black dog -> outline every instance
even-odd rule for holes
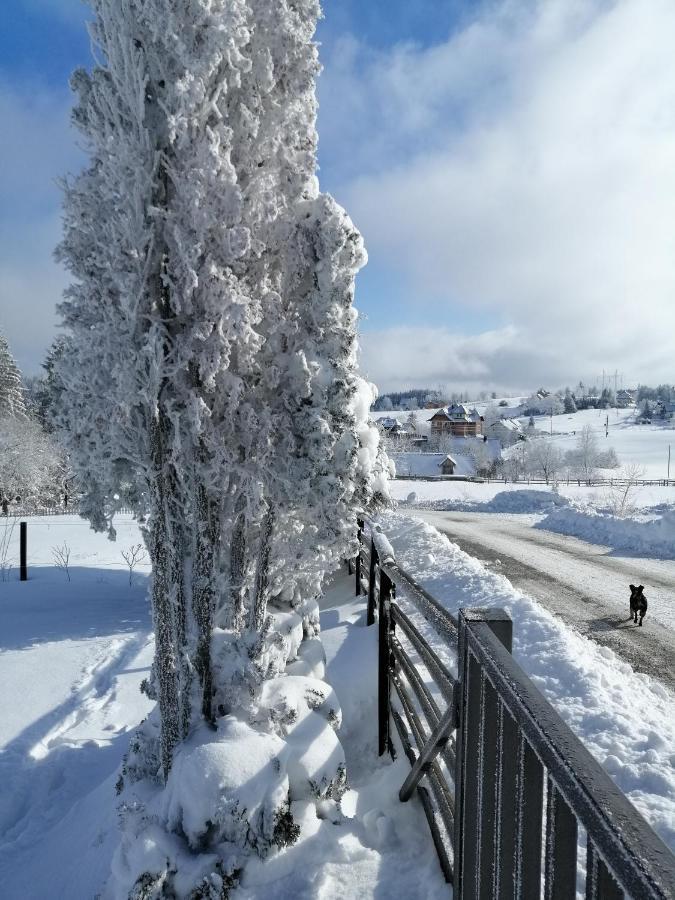
[[[630,613],[629,620],[632,618],[635,623],[637,623],[642,627],[642,621],[647,610],[648,605],[647,600],[643,593],[644,585],[636,586],[631,584],[629,586],[631,590],[630,599]],[[638,612],[640,616],[639,623],[638,622]]]

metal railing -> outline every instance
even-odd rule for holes
[[[398,752],[391,725],[412,768],[398,794],[404,803],[415,793],[420,799],[446,880],[453,884],[455,898],[540,898],[574,898],[580,881],[589,900],[675,898],[675,857],[511,657],[512,622],[501,609],[460,609],[458,620],[396,563],[390,546],[374,524],[359,520],[360,551],[354,562],[356,594],[367,593],[367,624],[379,623],[378,709],[380,754]],[[447,656],[457,659],[457,678],[448,668]],[[396,589],[405,597],[403,609]],[[443,647],[441,655],[432,644]]]

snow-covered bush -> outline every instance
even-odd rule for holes
[[[368,415],[375,392],[357,376],[354,277],[366,258],[360,235],[338,203],[317,189],[315,79],[319,66],[313,35],[320,10],[318,0],[223,0],[177,3],[172,0],[91,0],[98,64],[91,73],[76,71],[71,82],[79,98],[73,117],[89,146],[90,166],[65,189],[65,236],[59,254],[74,276],[61,309],[69,343],[53,367],[60,390],[56,417],[84,495],[81,506],[94,528],[114,534],[113,514],[124,505],[141,516],[151,565],[156,654],[145,690],[159,705],[135,737],[118,786],[125,828],[111,887],[117,896],[197,895],[205,878],[212,887],[231,882],[247,855],[294,839],[288,807],[294,771],[316,785],[316,798],[337,797],[344,786],[344,762],[334,732],[320,728],[325,766],[307,758],[304,732],[277,734],[259,706],[266,679],[322,670],[315,642],[318,597],[325,574],[355,550],[356,512],[387,497],[388,464]],[[238,745],[252,749],[245,766],[237,762]],[[256,782],[255,808],[244,784]]]

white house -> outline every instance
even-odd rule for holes
[[[500,419],[487,427],[487,434],[492,438],[499,440],[502,447],[508,447],[525,438],[525,433],[520,423],[514,419]]]

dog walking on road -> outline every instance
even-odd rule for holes
[[[644,587],[643,585],[636,586],[632,584],[629,586],[631,591],[629,603],[630,603],[630,613],[629,620],[632,618],[635,623],[637,623],[642,627],[642,621],[647,611],[648,603],[646,598],[643,593]],[[638,623],[638,612],[640,617]]]

